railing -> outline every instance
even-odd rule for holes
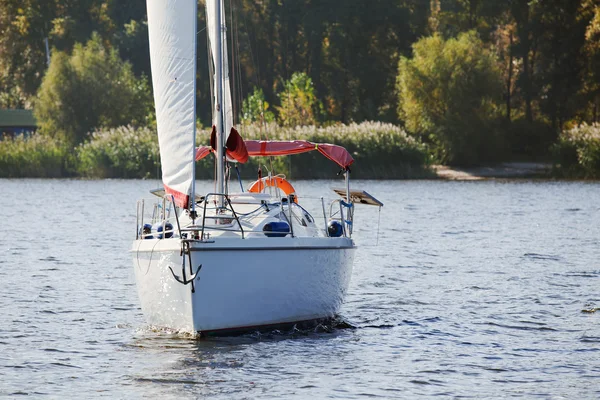
[[[330,204],[329,211],[329,219],[325,215],[325,207],[323,198],[321,198],[326,227],[326,232],[329,236],[328,232],[327,221],[335,220],[340,222],[342,226],[343,232],[344,237],[351,237],[353,228],[353,221],[354,207],[353,203],[348,203],[341,199],[337,199],[333,200]],[[334,211],[335,206],[339,206],[339,210]],[[344,209],[348,209],[346,213],[344,213]]]
[[[172,195],[165,195],[162,199],[162,203],[155,203],[150,221],[150,229],[154,229],[157,223],[161,223],[162,227],[162,231],[143,231],[147,226],[144,221],[144,216],[145,200],[137,201],[136,218],[136,239],[157,238],[164,238],[177,232],[178,236],[185,240],[200,240],[205,241],[210,239],[210,233],[207,231],[227,231],[241,234],[242,239],[246,238],[248,234],[261,234],[264,232],[249,232],[245,231],[239,217],[235,211],[229,198],[227,195],[218,193],[209,193],[203,199],[202,223],[199,225],[192,225],[182,228],[180,224]],[[224,207],[218,206],[218,201],[219,197],[223,199]],[[208,224],[208,220],[215,221],[215,225]],[[209,215],[211,211],[214,211],[214,215]],[[167,228],[170,224],[174,228]],[[212,202],[215,206],[209,206]],[[173,209],[173,217],[170,215]]]
[[[256,231],[244,229],[243,220],[247,227],[254,218],[259,218],[258,210],[262,208],[268,210],[273,206],[279,208],[280,214],[289,225],[289,231],[275,232],[285,236],[295,237],[295,223],[304,226],[310,231],[318,231],[320,229],[301,223],[304,218],[303,213],[310,214],[294,202],[293,194],[285,201],[278,203],[272,203],[262,202],[255,211],[241,215],[236,212],[228,195],[217,193],[208,193],[202,200],[203,213],[198,219],[199,224],[193,224],[185,227],[181,227],[178,213],[172,195],[164,195],[162,200],[154,204],[149,224],[145,224],[144,215],[146,206],[144,200],[138,201],[136,211],[136,239],[156,238],[161,239],[177,235],[180,239],[207,241],[211,240],[211,231],[239,233],[244,240],[251,235],[265,235],[263,230]],[[329,206],[329,216],[327,216],[324,199],[321,198],[323,212],[325,236],[329,236],[328,231],[328,221],[336,220],[341,222],[344,237],[352,237],[353,205],[347,203],[340,199],[332,201]],[[302,210],[299,214],[292,209],[296,206]],[[311,218],[310,223],[318,222]],[[221,199],[224,206],[219,205]],[[159,232],[157,225],[161,228]]]
[[[243,240],[245,237],[244,230],[234,209],[229,198],[226,194],[216,193],[208,193],[204,200],[200,240],[204,240],[205,235],[204,235],[206,227],[206,219],[212,219],[218,224],[223,221],[230,221],[228,225],[233,226],[233,219],[237,224]],[[218,206],[216,201],[214,207],[207,208],[210,196],[216,198],[214,199],[222,198],[224,206]],[[212,226],[208,229],[224,231],[232,231],[232,229],[220,228]],[[215,216],[207,216],[207,210],[211,210],[211,209],[215,211]],[[231,216],[225,216],[226,212],[231,212]],[[216,215],[221,214],[223,215]]]
[[[137,202],[136,211],[136,240],[141,239],[145,239],[150,237],[159,236],[158,238],[170,237],[177,231],[181,237],[181,229],[175,205],[174,204],[174,199],[172,195],[165,195],[162,199],[162,203],[155,203],[153,208],[149,226],[144,222],[145,200],[143,199]],[[152,231],[152,229],[159,221],[161,224],[161,231]],[[173,211],[174,217],[170,216]],[[147,227],[151,230],[146,231]],[[170,224],[171,228],[167,229]],[[169,204],[167,208],[167,203]]]

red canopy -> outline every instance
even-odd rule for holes
[[[232,127],[225,146],[226,148],[226,155],[231,159],[243,163],[247,162],[248,158],[248,153],[243,139],[236,129]],[[211,143],[211,148],[203,148],[201,147],[197,148],[196,161],[205,157],[211,150],[216,152],[216,128],[213,124],[210,141]]]
[[[196,148],[196,155],[195,160],[198,161],[204,158],[214,150],[209,146],[200,146]]]
[[[297,154],[317,150],[326,157],[336,163],[343,168],[349,167],[354,161],[349,152],[344,148],[340,146],[331,144],[321,144],[298,140],[294,141],[268,141],[246,140],[245,145],[249,156],[277,156]],[[202,146],[197,148],[196,153],[196,160],[202,159],[212,151],[211,147]]]

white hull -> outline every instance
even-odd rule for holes
[[[134,266],[138,290],[143,312],[151,325],[191,331],[208,332],[227,330],[241,330],[257,327],[333,317],[340,307],[350,282],[355,248],[350,238],[297,237],[271,238],[262,237],[252,239],[218,238],[210,242],[191,242],[193,272],[201,263],[202,267],[194,282],[194,294],[190,284],[184,285],[175,280],[169,267],[178,275],[182,275],[181,241],[177,238],[164,239],[136,240],[133,245]],[[186,270],[189,278],[189,267],[186,255]]]

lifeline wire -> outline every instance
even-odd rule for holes
[[[380,225],[381,207],[381,206],[379,207],[378,218],[377,233],[376,246],[378,246],[379,237]]]

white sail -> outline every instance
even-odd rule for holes
[[[231,96],[227,51],[224,49],[222,64],[224,106],[223,120],[224,141],[226,141],[233,125],[233,110]],[[206,14],[208,34],[210,43],[213,63],[217,65],[218,50],[215,38],[218,33],[215,21],[216,9],[215,2],[209,1],[206,4]],[[225,29],[226,25],[225,20],[225,11],[223,5],[224,2],[221,2],[221,10],[222,38],[223,47],[225,48],[227,43],[227,37]],[[216,119],[219,118],[219,110],[217,110],[217,103],[215,100],[215,110],[213,110],[213,125],[219,126]],[[216,97],[218,84],[214,78],[214,93]]]
[[[147,0],[148,25],[152,76],[162,170],[163,183],[167,192],[173,194],[179,206],[186,206],[193,185],[194,175],[195,124],[196,22],[197,5],[195,0]]]

